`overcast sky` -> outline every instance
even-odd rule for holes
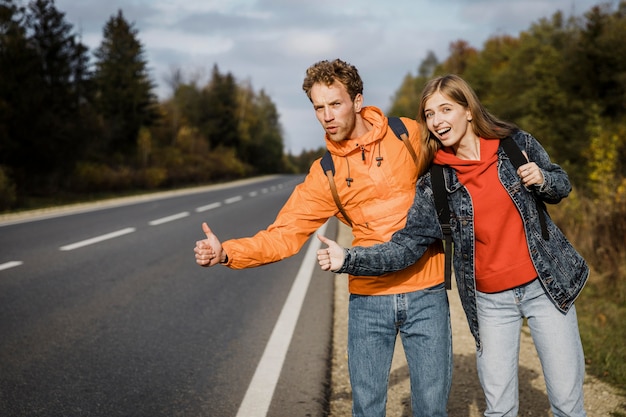
[[[431,49],[441,62],[448,56],[449,43],[462,39],[480,50],[489,36],[507,34],[516,36],[535,22],[560,10],[567,16],[581,16],[601,0],[315,0],[57,0],[56,4],[93,52],[102,40],[102,30],[107,20],[121,9],[125,17],[138,31],[138,37],[145,49],[147,61],[160,98],[165,98],[172,94],[166,81],[173,68],[179,68],[188,77],[195,77],[204,85],[215,63],[223,73],[231,72],[238,81],[249,81],[256,92],[264,90],[276,105],[284,132],[285,150],[298,155],[303,149],[315,149],[323,144],[323,132],[301,87],[306,67],[320,60],[340,58],[357,66],[365,84],[364,93],[365,103],[389,110],[392,97],[407,74],[416,75],[418,66]]]

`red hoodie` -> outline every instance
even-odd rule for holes
[[[466,188],[470,194],[474,210],[475,266],[476,288],[482,292],[493,293],[517,287],[534,279],[537,275],[531,260],[526,240],[521,216],[499,179],[497,169],[499,140],[487,140],[480,138],[481,161],[463,160],[456,157],[449,148],[439,150],[435,158],[435,163],[449,166],[455,170],[459,180]]]

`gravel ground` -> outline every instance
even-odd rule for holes
[[[448,409],[450,417],[481,417],[485,406],[476,371],[474,341],[471,335],[455,287],[449,293],[453,335],[453,352],[454,364],[452,389]],[[347,340],[347,311],[348,295],[346,275],[337,275],[335,281],[335,303],[333,357],[331,381],[330,417],[345,417],[351,415],[351,391],[348,377],[346,348]],[[520,416],[551,416],[540,364],[527,327],[524,326],[520,352]],[[589,417],[609,417],[626,416],[626,398],[614,388],[588,375],[584,384],[586,409]],[[391,371],[387,410],[387,417],[411,417],[408,369],[400,341],[398,340]],[[337,241],[344,246],[349,246],[352,238],[348,228],[341,224]]]

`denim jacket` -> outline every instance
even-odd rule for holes
[[[534,137],[528,133],[520,130],[513,135],[515,142],[542,171],[545,182],[540,186],[533,186],[529,189],[523,186],[514,167],[501,147],[498,151],[498,177],[517,208],[522,218],[530,255],[544,290],[557,309],[565,315],[581,291],[589,275],[588,265],[546,213],[549,240],[543,240],[537,209],[534,198],[538,198],[544,202],[555,204],[568,195],[571,187],[567,174],[561,167],[551,162],[548,154]],[[430,173],[425,173],[417,183],[414,202],[409,212],[405,228],[395,233],[389,242],[368,247],[355,247],[347,250],[343,268],[337,272],[359,275],[380,275],[405,268],[419,259],[429,244],[443,236],[436,212],[431,182]],[[474,260],[475,246],[473,205],[467,189],[460,183],[454,170],[444,166],[444,178],[451,214],[450,222],[454,247],[453,263],[457,286],[464,310],[478,349],[481,345],[477,318],[475,268]]]

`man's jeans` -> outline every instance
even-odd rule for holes
[[[442,284],[431,288],[406,294],[366,296],[351,295],[349,306],[348,351],[349,370],[353,396],[353,416],[364,417],[374,416],[380,417],[385,415],[389,376],[397,334],[400,334],[410,373],[412,411],[414,417],[438,417],[447,416],[446,408],[451,385],[452,359],[451,333],[449,307],[446,290]]]
[[[518,366],[519,361],[520,335],[523,318],[526,317],[542,367],[552,411],[555,417],[579,417],[586,416],[583,405],[584,356],[578,329],[576,310],[573,305],[566,315],[558,311],[546,295],[539,280],[537,279],[530,283],[513,289],[493,294],[488,294],[477,291],[477,302],[479,329],[482,345],[482,351],[477,352],[477,365],[479,378],[486,398],[487,408],[484,416],[500,416],[513,417],[518,415],[519,403]]]

